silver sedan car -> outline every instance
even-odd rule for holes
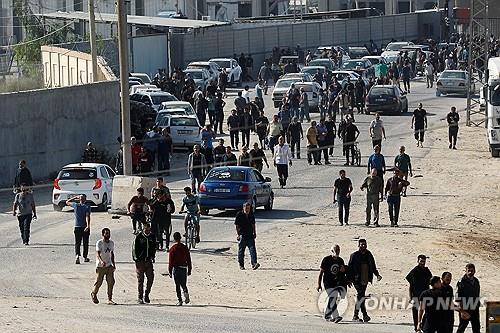
[[[468,72],[461,70],[446,70],[442,72],[437,81],[436,88],[436,95],[439,96],[442,94],[458,94],[463,96],[467,96],[468,82]],[[475,90],[473,86],[473,91]]]

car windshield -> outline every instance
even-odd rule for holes
[[[406,43],[402,44],[398,43],[392,43],[388,45],[386,49],[388,51],[400,51],[404,46],[408,46],[407,45]]]
[[[205,69],[209,70],[210,68],[210,66],[208,65],[195,64],[192,64],[188,65],[188,68],[192,68]]]
[[[277,83],[276,88],[287,88],[291,86],[291,84],[295,83],[299,80],[295,79],[290,79],[292,80],[279,80]]]
[[[465,72],[450,72],[445,71],[441,74],[440,78],[444,78],[461,79],[465,79]]]
[[[321,59],[316,59],[318,60],[314,60],[309,63],[310,65],[319,66],[331,67],[331,62],[329,60]]]
[[[202,79],[202,71],[185,71],[187,72],[185,73],[190,75],[192,79]]]
[[[490,103],[495,106],[500,106],[500,85],[496,85],[491,87],[490,88],[490,93],[491,97],[490,99]]]
[[[183,117],[181,118],[171,118],[170,122],[170,126],[181,126],[198,127],[198,124],[196,119],[194,118]]]
[[[218,65],[220,66],[218,67],[225,68],[230,68],[230,61],[219,60],[217,61],[213,61]]]
[[[172,101],[176,101],[176,100],[175,96],[171,95],[152,95],[151,98],[154,105],[158,105],[164,102]]]
[[[349,61],[343,64],[343,66],[344,69],[356,69],[358,67],[364,68],[364,62],[362,61]]]
[[[90,168],[85,169],[83,168],[65,168],[59,172],[59,174],[57,178],[61,180],[69,179],[82,180],[91,179],[95,179],[97,178],[97,174],[96,169]]]
[[[307,92],[312,92],[313,90],[313,86],[311,85],[296,85],[296,88],[300,90],[302,88],[304,88],[304,91]]]
[[[370,92],[370,95],[387,95],[394,96],[394,92],[393,88],[389,87],[373,87]]]
[[[169,104],[165,104],[161,106],[160,110],[169,110],[183,111],[186,113],[187,113],[191,112],[191,108],[190,105]]]
[[[218,170],[212,170],[208,175],[206,180],[219,181],[245,181],[246,177],[246,173],[245,170],[222,169],[221,169],[216,169]]]
[[[319,69],[321,73],[324,73],[324,67],[318,68],[303,67],[302,72],[310,74],[312,76],[314,76],[317,72]]]
[[[376,58],[369,58],[369,61],[374,65],[375,65],[379,63],[380,63],[380,59]]]

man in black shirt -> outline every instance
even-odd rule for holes
[[[377,269],[374,257],[368,249],[367,251],[367,241],[364,239],[359,239],[358,244],[359,250],[351,254],[347,270],[348,282],[353,284],[357,292],[357,300],[354,312],[353,321],[358,322],[368,322],[371,318],[368,316],[365,305],[366,291],[368,283],[372,283],[374,274],[379,282],[382,278]],[[360,309],[363,314],[363,319],[358,318]]]
[[[345,265],[344,261],[340,256],[340,245],[334,245],[331,249],[332,254],[323,258],[321,263],[317,289],[320,292],[322,288],[321,285],[322,280],[324,288],[328,295],[328,300],[324,312],[324,319],[328,321],[332,321],[336,323],[340,322],[342,319],[337,310],[337,299],[340,297],[345,299],[347,286],[346,272],[347,268]]]
[[[236,155],[232,153],[232,150],[230,146],[227,146],[226,149],[226,153],[223,157],[223,165],[226,166],[236,166],[237,164],[237,160]]]
[[[426,290],[421,293],[419,300],[420,305],[419,307],[417,331],[425,333],[442,333],[442,317],[444,310],[443,308],[445,304],[441,287],[442,286],[440,277],[434,276],[430,280],[431,289]]]
[[[260,111],[260,116],[255,119],[255,128],[259,139],[260,145],[264,150],[265,148],[265,143],[266,139],[267,129],[269,122],[268,118],[264,115],[264,111]]]
[[[303,130],[300,122],[298,122],[298,116],[293,116],[292,121],[289,125],[287,129],[287,135],[290,139],[290,144],[292,156],[292,158],[295,158],[295,150],[297,153],[297,159],[300,159],[300,142],[302,138],[303,140]]]
[[[450,272],[444,272],[441,277],[442,283],[441,290],[445,299],[447,308],[445,308],[443,312],[442,329],[442,333],[452,333],[454,326],[454,299],[453,288],[451,287],[452,275]]]
[[[243,97],[242,96],[242,91],[238,91],[238,96],[235,100],[234,102],[236,109],[236,113],[239,115],[243,113],[243,111],[247,104],[247,100]]]
[[[232,111],[231,109],[231,114],[227,119],[227,124],[229,129],[231,142],[231,147],[234,149],[238,149],[239,141],[240,117],[237,115],[237,111],[233,109]]]
[[[356,125],[353,124],[353,119],[350,117],[346,117],[347,121],[346,120],[346,125],[342,129],[342,133],[341,133],[343,141],[343,146],[346,159],[346,163],[343,165],[349,165],[349,157],[351,154],[351,165],[354,165],[354,158],[355,160],[354,151],[354,145],[357,139],[360,134],[359,130]]]
[[[26,162],[25,160],[21,160],[20,162],[19,160],[19,168],[17,169],[15,178],[14,183],[14,189],[15,193],[19,193],[20,192],[21,184],[24,184],[29,187],[33,186],[33,182],[32,177],[30,171],[26,166]]]
[[[414,110],[412,119],[412,123],[411,128],[414,129],[414,133],[415,139],[417,142],[417,147],[423,147],[424,135],[425,130],[427,127],[427,123],[426,110],[422,108],[422,103],[419,103],[418,108]]]
[[[245,249],[248,247],[250,254],[252,267],[254,271],[260,267],[260,265],[257,261],[257,255],[255,245],[256,232],[255,223],[255,218],[252,212],[252,208],[250,203],[247,202],[243,204],[243,210],[237,213],[235,223],[237,233],[238,249],[238,260],[241,271],[245,269],[244,264]]]
[[[266,164],[267,168],[269,168],[269,163],[268,165],[267,159],[264,152],[259,146],[259,145],[256,141],[254,144],[254,148],[249,152],[251,157],[251,166],[262,172],[264,161]]]
[[[474,264],[470,263],[466,265],[465,270],[466,274],[457,282],[457,289],[456,300],[459,304],[460,308],[460,317],[459,326],[456,333],[464,333],[470,321],[471,323],[473,333],[480,333],[480,316],[479,312],[480,302],[480,284],[478,279],[474,276],[476,271]]]
[[[154,281],[154,271],[153,264],[155,260],[156,242],[155,236],[151,232],[151,228],[149,223],[144,223],[143,232],[138,234],[137,235],[133,244],[132,253],[135,264],[138,283],[138,304],[150,303],[149,295]],[[146,275],[147,280],[145,292],[144,289],[144,275]]]
[[[418,323],[419,297],[423,292],[429,288],[429,283],[432,275],[429,269],[425,266],[427,257],[424,255],[419,255],[417,261],[418,265],[413,268],[408,274],[406,278],[409,284],[409,296],[413,303],[412,312],[415,332],[417,330]]]
[[[456,111],[456,107],[452,106],[454,107],[451,107],[451,111],[447,116],[447,121],[449,128],[449,148],[452,149],[456,149],[456,145],[458,132],[459,128],[458,124],[460,119],[459,115]]]
[[[152,212],[152,220],[153,232],[156,236],[157,242],[157,250],[162,251],[169,249],[170,234],[171,224],[171,216],[175,211],[175,206],[173,201],[169,198],[165,192],[161,190],[157,193],[156,198],[150,202],[149,206]],[[164,232],[166,234],[165,245],[164,249],[164,241],[163,236]]]
[[[353,189],[351,180],[345,177],[346,175],[345,170],[339,170],[339,178],[335,180],[334,186],[333,199],[334,205],[338,200],[338,215],[339,221],[342,226],[344,223],[347,227],[349,218],[349,211],[351,199],[351,193]],[[345,210],[345,216],[343,215]]]
[[[226,153],[226,148],[224,145],[224,139],[220,138],[218,141],[219,143],[220,144],[213,149],[214,159],[215,165],[218,166],[222,165],[225,153]]]

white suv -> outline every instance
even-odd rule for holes
[[[53,192],[52,197],[53,207],[55,211],[61,211],[65,205],[65,202],[69,199],[82,194],[86,194],[87,203],[93,206],[97,206],[100,211],[106,211],[109,204],[111,204],[112,194],[112,184],[115,173],[108,165],[93,163],[80,163],[76,164],[70,164],[63,167],[54,181]]]

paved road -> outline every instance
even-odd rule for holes
[[[88,265],[75,266],[73,254],[72,215],[70,210],[61,213],[53,212],[50,203],[50,188],[40,188],[35,191],[39,206],[39,221],[33,223],[31,246],[23,247],[15,221],[8,211],[12,195],[5,191],[0,193],[0,260],[8,269],[0,269],[0,295],[8,306],[36,300],[45,306],[53,308],[52,326],[60,328],[79,323],[79,318],[85,318],[93,323],[76,331],[86,331],[93,327],[98,328],[113,321],[114,327],[129,331],[228,332],[330,332],[332,327],[315,316],[305,316],[292,313],[269,312],[252,309],[233,308],[230,304],[216,306],[210,305],[193,305],[187,310],[164,305],[151,306],[145,311],[132,304],[135,291],[132,264],[127,253],[118,255],[119,265],[131,271],[129,279],[118,280],[115,290],[124,290],[124,295],[120,295],[126,305],[96,312],[88,297],[88,290],[94,277]],[[371,142],[368,136],[368,125],[374,115],[356,115],[356,124],[361,131],[360,146],[363,156],[363,167],[343,167],[344,159],[339,154],[341,149],[337,149],[331,166],[309,166],[305,159],[295,161],[290,171],[289,186],[285,189],[279,189],[274,168],[264,169],[264,175],[272,177],[276,195],[275,208],[272,212],[257,211],[259,233],[271,233],[275,227],[287,223],[304,223],[314,220],[318,212],[331,207],[331,186],[340,168],[344,168],[355,185],[360,184],[366,173],[366,157],[371,151]],[[235,244],[233,223],[234,213],[213,211],[202,222],[202,242],[193,255],[195,261],[209,260],[211,253],[223,251]],[[410,129],[411,112],[400,116],[383,116],[388,138],[383,144],[383,153],[390,164],[402,143],[406,145],[418,172],[418,159],[424,157],[428,149],[416,149]],[[411,110],[421,101],[429,113],[429,127],[444,126],[443,120],[451,105],[456,105],[460,111],[465,105],[465,100],[460,98],[435,97],[433,90],[426,90],[423,83],[415,83],[412,95],[408,96]],[[103,213],[94,213],[92,244],[97,239],[100,228],[105,225],[111,226],[117,248],[128,249],[131,241],[131,226],[128,218],[111,219],[110,215]],[[388,325],[384,324],[354,325],[347,322],[336,328],[338,332],[407,332],[412,328],[406,325]],[[180,157],[175,166],[179,169],[168,181],[173,193],[174,201],[179,202],[182,188],[189,184],[184,171],[185,159]],[[30,305],[20,318],[35,320],[37,307]],[[9,324],[7,331],[17,331],[7,319],[0,319],[0,326]],[[174,218],[174,230],[181,230],[181,216]],[[165,263],[159,263],[156,270],[163,274],[166,269]],[[266,113],[269,118],[276,110],[266,107]],[[353,210],[363,201],[354,200]],[[266,96],[266,105],[271,106],[270,96]],[[160,304],[167,304],[171,301],[159,300]],[[305,158],[305,141],[302,148]],[[354,195],[361,198],[362,194],[358,192]],[[351,223],[363,223],[363,221],[351,221]],[[427,148],[432,142],[426,142]]]

